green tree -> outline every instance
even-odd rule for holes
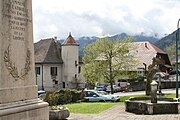
[[[96,84],[97,81],[95,80],[99,79],[98,76],[97,71],[98,73],[97,69],[94,69],[96,65],[95,63],[90,63],[86,64],[83,68],[84,68],[82,72],[84,77],[88,80],[86,81],[87,83],[87,87],[90,88],[94,88]]]
[[[129,71],[136,62],[135,61],[133,54],[131,54],[131,52],[133,49],[132,38],[128,37],[124,40],[110,40],[106,38],[100,39],[93,43],[86,46],[85,49],[85,53],[83,59],[84,66],[84,70],[83,74],[87,79],[87,83],[91,83],[98,82],[97,80],[103,77],[104,79],[105,80],[110,83],[111,87],[111,93],[113,93],[113,84],[114,80],[124,73],[126,73],[123,71]]]
[[[174,44],[170,45],[170,46],[165,48],[165,50],[168,54],[170,59],[171,58],[175,56],[174,55],[176,54],[176,44]]]

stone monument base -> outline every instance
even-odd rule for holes
[[[45,102],[39,99],[31,99],[33,100],[29,100],[16,102],[4,104],[0,104],[0,120],[49,120],[49,112],[48,103]]]

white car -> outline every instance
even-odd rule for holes
[[[110,95],[114,97],[114,101],[117,101],[115,102],[120,101],[120,96],[119,95],[111,94],[108,93],[104,91],[96,91],[100,94],[106,95]]]
[[[43,90],[39,90],[38,93],[38,98],[43,99],[44,99],[46,92]]]
[[[120,97],[116,97],[110,94],[104,94],[103,91],[88,90],[85,90],[84,93],[85,93],[85,97],[84,97],[86,101],[97,102],[102,102],[111,101],[112,102],[119,101]]]

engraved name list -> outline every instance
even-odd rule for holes
[[[26,0],[4,0],[5,3],[3,7],[3,11],[4,11],[3,13],[4,17],[8,18],[9,29],[12,31],[12,37],[11,35],[12,40],[24,41],[25,39],[25,34],[27,29],[28,23],[32,23],[32,18],[30,18],[30,14],[32,14],[28,11],[30,10],[26,7]]]

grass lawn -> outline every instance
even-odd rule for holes
[[[143,95],[136,95],[132,96],[123,96],[120,98],[120,102],[85,102],[70,104],[65,105],[68,109],[69,107],[70,112],[75,113],[90,114],[97,114],[102,112],[116,105],[120,104],[124,104],[124,101],[130,98],[130,97],[145,96]]]
[[[120,101],[121,102],[85,102],[70,104],[64,105],[69,108],[70,112],[75,113],[90,114],[97,114],[102,112],[116,105],[120,104],[124,104],[124,101],[130,98],[131,97],[142,97],[146,95],[142,94],[142,95],[124,96],[121,96]],[[170,98],[175,98],[175,94],[165,94],[165,96],[163,97]]]
[[[64,105],[69,108],[70,112],[75,113],[91,114],[97,114],[110,108],[115,105],[122,104],[118,102],[117,103],[113,102],[92,102],[94,103],[86,102],[81,102],[83,103],[79,103]]]
[[[144,94],[140,94],[142,95],[137,95],[125,96],[121,96],[120,98],[120,102],[124,103],[125,101],[126,100],[127,100],[131,97],[142,97],[146,95]]]
[[[168,93],[167,95],[166,93],[164,97],[167,98],[175,98],[176,96],[176,94],[174,94]]]

